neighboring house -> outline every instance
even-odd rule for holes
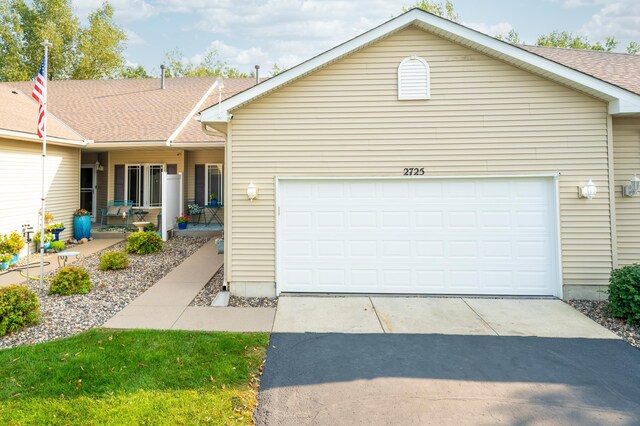
[[[640,168],[640,58],[636,56],[514,46],[436,16],[415,9],[201,112],[199,119],[208,128],[226,134],[225,169],[225,280],[234,294],[269,297],[281,292],[490,294],[602,298],[611,268],[640,260],[640,197],[622,197],[622,189]],[[591,200],[578,196],[591,178],[598,192]],[[250,201],[247,190],[253,182],[258,197]]]
[[[219,96],[218,89],[214,88],[215,77],[196,78],[167,78],[163,90],[160,79],[49,81],[49,110],[90,141],[81,148],[81,158],[76,160],[73,180],[56,182],[55,189],[72,194],[74,203],[66,212],[70,214],[78,205],[92,212],[93,220],[101,222],[100,212],[113,200],[132,200],[136,209],[150,212],[144,219],[157,223],[157,216],[161,210],[161,172],[183,173],[184,200],[196,199],[202,206],[212,193],[223,200],[222,176],[224,157],[224,142],[221,136],[204,135],[193,116],[198,110],[217,101]],[[256,84],[254,79],[226,79],[222,99]],[[32,82],[0,83],[0,90],[7,91],[18,89],[25,93],[32,91]],[[22,120],[25,128],[35,130],[37,105],[24,106],[29,115]],[[109,217],[103,222],[115,224],[123,222],[119,217]],[[36,181],[39,168],[31,169]],[[29,192],[29,198],[38,201],[33,196],[40,192]],[[9,210],[16,211],[12,203]],[[70,224],[70,219],[60,217]]]
[[[22,92],[1,85],[0,93],[0,234],[5,234],[15,231],[22,232],[22,225],[29,224],[36,230],[40,221],[42,172],[42,143],[36,134],[36,129],[38,105],[30,96]],[[61,235],[63,239],[70,237],[72,231],[73,213],[80,205],[79,181],[80,151],[87,143],[84,137],[54,115],[49,115],[45,183],[47,201],[46,210],[54,214],[56,222],[63,222],[68,226]]]

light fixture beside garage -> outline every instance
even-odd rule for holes
[[[624,186],[623,187],[623,196],[631,197],[640,195],[640,177],[639,179],[637,175],[634,175],[630,180],[628,185]]]
[[[584,198],[586,198],[590,200],[594,198],[596,196],[597,192],[597,188],[595,184],[592,179],[589,179],[586,185],[578,188],[579,192],[579,197]]]
[[[256,198],[257,198],[257,188],[255,184],[251,181],[248,186],[247,189],[247,195],[248,199],[252,201]]]

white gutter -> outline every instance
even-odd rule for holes
[[[211,94],[216,87],[217,87],[219,83],[219,79],[216,79],[213,85],[209,88],[205,94],[194,107],[189,114],[185,119],[178,127],[169,137],[165,142],[166,146],[170,146],[177,136],[179,135],[189,122],[195,116],[202,105]]]
[[[42,140],[36,135],[24,132],[15,131],[3,129],[0,129],[0,136],[2,136],[13,139],[25,140],[30,141],[41,142]],[[57,137],[48,136],[46,141],[60,145],[64,145],[84,147],[90,144],[94,142],[90,140],[70,140]]]

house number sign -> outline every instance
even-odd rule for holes
[[[422,176],[426,173],[424,168],[416,168],[410,167],[412,168],[404,168],[403,171],[404,171],[403,175],[406,176]]]

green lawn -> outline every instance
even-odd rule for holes
[[[154,424],[250,424],[256,401],[255,378],[258,374],[269,336],[262,333],[247,334],[168,331],[118,331],[97,329],[69,338],[37,345],[0,350],[0,424]]]

